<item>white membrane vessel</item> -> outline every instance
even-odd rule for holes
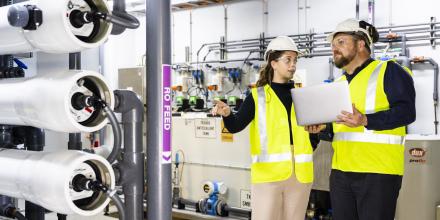
[[[96,72],[81,70],[72,70],[64,72],[38,74],[36,77],[4,79],[0,80],[0,113],[0,124],[32,126],[62,132],[91,132],[99,130],[107,124],[108,120],[102,108],[89,107],[79,108],[75,108],[73,98],[78,95],[91,96],[95,96],[106,102],[108,106],[112,109],[114,105],[114,96],[103,76]]]
[[[78,52],[82,50],[97,47],[105,41],[110,33],[112,28],[111,24],[102,20],[85,24],[80,27],[73,27],[70,16],[75,11],[87,12],[92,11],[99,11],[105,13],[109,13],[109,9],[105,0],[32,0],[11,5],[0,7],[0,31],[1,35],[0,42],[0,55],[23,53],[35,51],[42,51],[48,53],[63,53]],[[8,18],[8,13],[12,7],[18,7],[25,5],[31,5],[35,6],[42,11],[43,19],[42,24],[35,30],[25,30],[20,27],[15,27],[10,24]]]
[[[84,216],[92,216],[101,212],[110,201],[103,192],[83,191],[76,191],[72,185],[73,178],[78,175],[83,175],[92,180],[97,180],[110,189],[113,189],[115,185],[115,177],[114,172],[110,164],[103,158],[99,156],[80,151],[44,152],[39,152],[5,149],[0,149],[0,161],[2,161],[2,166],[0,166],[0,194],[16,198],[24,199],[55,212],[65,214],[76,214]]]

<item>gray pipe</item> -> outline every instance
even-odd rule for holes
[[[114,0],[113,3],[113,13],[116,12],[126,13],[126,7],[125,0]],[[125,31],[125,27],[119,25],[115,25],[114,23],[111,33],[113,35],[118,35],[124,32]]]
[[[119,216],[119,220],[125,220],[126,218],[126,216],[124,210],[124,205],[122,201],[116,193],[116,192],[107,191],[105,195],[112,200],[115,205],[117,208]],[[138,220],[137,218],[136,220]]]
[[[409,52],[407,46],[407,38],[405,34],[401,34],[401,42],[402,40],[401,46],[402,52],[399,57],[396,58],[396,61],[402,65],[412,70],[411,59],[409,59]]]
[[[144,155],[142,143],[143,133],[142,125],[144,108],[142,103],[134,92],[126,90],[118,90],[114,92],[119,102],[118,106],[114,108],[116,112],[122,113],[122,122],[124,129],[124,152],[122,160],[119,162],[118,166],[120,173],[120,184],[122,185],[125,199],[125,214],[127,218],[135,220],[139,219],[143,219],[144,168]]]
[[[359,19],[359,10],[360,0],[356,0],[356,19],[360,20]]]
[[[45,143],[45,133],[43,129],[36,128],[32,127],[21,127],[18,129],[23,129],[24,141],[24,146],[27,150],[32,151],[43,151]],[[45,209],[42,207],[38,205],[32,203],[26,200],[25,205],[25,215],[27,219],[34,220],[44,220],[45,218]]]
[[[329,60],[329,74],[328,81],[329,79],[332,83],[333,82],[335,78],[334,75],[334,61],[332,57],[330,57]]]
[[[440,22],[434,22],[432,23],[420,23],[416,24],[400,25],[389,26],[379,27],[377,28],[378,30],[381,29],[398,28],[403,27],[420,26],[425,25],[430,25],[435,24],[433,25],[440,24]]]
[[[162,162],[162,154],[163,146],[161,146],[163,135],[163,131],[157,128],[162,128],[161,120],[163,112],[162,105],[162,100],[163,92],[162,90],[163,64],[171,64],[170,13],[170,0],[147,0],[146,17],[147,22],[146,35],[147,40],[146,45],[150,54],[147,58],[147,105],[148,109],[147,120],[147,130],[147,220],[171,220],[172,203],[171,162]]]
[[[109,120],[112,127],[113,134],[114,138],[114,142],[112,150],[110,154],[107,158],[108,162],[111,164],[116,160],[119,155],[121,150],[122,140],[122,133],[118,122],[115,115],[108,105],[103,108]]]
[[[426,62],[430,63],[433,67],[434,71],[434,90],[433,94],[434,108],[434,112],[435,120],[434,118],[435,129],[435,133],[437,136],[438,132],[438,122],[439,124],[437,117],[438,99],[438,84],[439,70],[438,63],[436,62],[431,58],[425,58],[425,62]]]
[[[368,0],[368,6],[369,16],[369,20],[370,24],[374,25],[375,21],[375,5],[374,0]]]

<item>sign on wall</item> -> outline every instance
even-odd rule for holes
[[[210,138],[215,139],[216,137],[216,122],[214,118],[207,118],[205,119],[195,119],[195,136],[198,138]]]
[[[251,191],[249,190],[245,190],[241,189],[240,192],[240,207],[242,208],[251,209]]]

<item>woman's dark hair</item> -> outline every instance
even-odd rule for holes
[[[258,81],[256,82],[256,86],[259,87],[263,86],[272,82],[274,75],[274,71],[271,65],[271,61],[275,60],[281,57],[285,51],[273,51],[268,54],[268,58],[266,63],[264,67],[260,70],[260,75]]]

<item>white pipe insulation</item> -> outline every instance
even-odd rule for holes
[[[2,36],[0,39],[0,55],[9,54],[23,53],[35,51],[41,51],[49,53],[63,53],[78,52],[86,49],[98,47],[106,40],[110,33],[112,28],[112,24],[101,20],[97,23],[91,22],[77,28],[73,26],[70,18],[73,11],[89,12],[94,10],[106,13],[110,12],[106,1],[102,0],[33,0],[0,7],[0,32]],[[13,27],[9,22],[8,17],[8,13],[12,7],[18,7],[25,5],[34,5],[42,11],[43,23],[35,30],[25,30],[20,27]]]
[[[75,176],[82,175],[90,179],[99,181],[110,189],[114,189],[115,183],[115,177],[114,172],[110,164],[103,158],[99,156],[80,151],[40,152],[6,149],[0,149],[0,161],[2,161],[2,166],[0,166],[0,194],[29,201],[55,212],[65,214],[75,214],[83,216],[90,216],[95,215],[101,212],[110,201],[103,192],[81,191],[75,190],[72,183]]]
[[[114,97],[113,92],[108,85],[103,76],[95,72],[82,70],[69,70],[69,71],[50,73],[45,73],[29,78],[22,78],[4,79],[0,80],[0,100],[0,124],[32,126],[62,132],[93,132],[99,130],[107,124],[108,120],[105,115],[103,108],[95,107],[76,107],[74,103],[74,97],[79,95],[90,96],[94,96],[106,102],[109,107],[113,110],[114,102]]]

